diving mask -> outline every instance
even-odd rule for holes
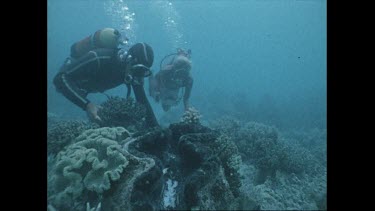
[[[146,66],[142,64],[131,65],[131,71],[130,69],[132,76],[137,77],[147,77],[151,75],[152,73],[149,67]]]

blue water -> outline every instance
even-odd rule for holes
[[[158,1],[134,0],[128,1],[112,0],[48,0],[48,112],[67,118],[87,118],[84,112],[55,91],[52,80],[65,58],[70,54],[70,45],[101,28],[110,27],[117,28],[130,38],[130,43],[145,42],[153,46],[155,58],[152,70],[157,73],[161,59],[166,55],[174,52],[179,47],[192,49],[193,72],[194,83],[190,103],[203,114],[203,121],[225,115],[233,115],[244,120],[262,122],[282,128],[326,128],[326,1],[322,0],[203,0]],[[127,89],[123,86],[105,92],[110,95],[125,96]],[[159,120],[166,115],[162,110],[160,105],[149,99]],[[88,98],[97,103],[103,102],[107,98],[101,94],[90,94]],[[182,116],[183,106],[181,105],[171,110],[168,115]]]

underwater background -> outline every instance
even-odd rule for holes
[[[327,2],[322,0],[77,0],[47,0],[47,63],[48,128],[47,132],[48,176],[48,210],[87,210],[87,206],[94,207],[104,210],[158,210],[162,209],[207,210],[229,209],[234,210],[273,210],[298,209],[311,210],[326,209],[327,182],[326,177],[326,133],[327,79],[326,16]],[[146,130],[139,121],[144,114],[133,106],[134,102],[125,101],[126,87],[120,86],[105,92],[110,98],[100,93],[87,95],[89,100],[103,105],[107,123],[106,128],[89,123],[86,113],[57,92],[52,82],[64,61],[69,56],[71,44],[105,27],[113,27],[129,38],[129,46],[138,42],[147,42],[153,48],[155,57],[152,71],[156,73],[164,56],[176,52],[177,48],[192,49],[192,74],[194,81],[190,102],[195,109],[185,113],[182,102],[166,113],[150,96],[149,101],[162,128],[151,131]],[[115,112],[132,113],[133,122],[114,121]],[[126,111],[115,111],[120,104]],[[148,91],[148,79],[144,88]]]

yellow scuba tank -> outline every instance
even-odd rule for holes
[[[76,59],[80,57],[91,50],[98,48],[117,48],[120,42],[120,39],[121,35],[119,31],[115,29],[111,28],[105,28],[95,32],[95,33],[75,43],[71,46],[71,54],[70,56]]]

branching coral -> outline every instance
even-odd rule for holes
[[[274,178],[269,178],[262,184],[253,186],[252,181],[245,179],[243,190],[252,198],[256,200],[262,210],[325,210],[326,208],[326,174],[322,174],[318,176],[299,175],[283,173],[278,171]]]
[[[275,127],[271,127],[260,123],[254,122],[248,122],[239,130],[238,137],[244,140],[250,140],[250,141],[262,139],[267,139],[273,142],[276,142],[278,138],[278,132],[276,128]]]
[[[242,126],[242,122],[233,117],[229,116],[225,115],[227,116],[222,116],[222,117],[209,122],[209,126],[218,131],[224,134],[230,135],[238,132],[238,131]]]
[[[191,107],[186,111],[185,111],[180,121],[187,124],[198,124],[200,123],[200,119],[202,116],[196,108]]]
[[[259,123],[253,122],[249,122],[242,127],[238,132],[233,135],[235,141],[240,151],[245,155],[243,159],[250,160],[259,168],[272,170],[278,168],[279,164],[278,153],[279,155],[279,148],[277,144],[277,140],[278,136],[276,129]]]
[[[242,155],[243,159],[259,168],[259,173],[256,181],[260,183],[264,182],[267,176],[275,176],[276,171],[278,170],[291,173],[313,172],[318,168],[316,165],[316,161],[307,150],[297,146],[281,140],[278,133],[277,129],[266,125],[254,122],[248,122],[241,127],[229,118],[229,122],[221,119],[222,125],[229,125],[229,128],[235,128],[232,131],[224,126],[223,130],[227,131],[228,136],[233,139]]]
[[[327,138],[327,134],[326,130],[319,129],[315,128],[310,130],[304,131],[291,131],[285,132],[282,134],[284,138],[285,136],[286,141],[290,143],[295,146],[299,146],[302,147],[311,152],[311,156],[312,155],[319,161],[321,165],[326,166],[327,162],[327,148],[326,144]]]
[[[145,107],[141,104],[136,102],[133,98],[126,99],[118,97],[110,97],[107,101],[101,104],[102,109],[99,109],[98,114],[102,118],[101,127],[123,127],[131,131],[141,130],[145,128],[145,123],[146,111]]]
[[[74,139],[78,136],[84,131],[91,128],[97,128],[98,126],[94,124],[87,123],[82,121],[57,121],[50,125],[50,128],[48,128],[47,135],[47,152],[50,154],[56,154],[60,151],[66,146],[72,143],[73,143]]]
[[[227,179],[230,187],[234,196],[238,196],[239,194],[239,188],[241,185],[239,170],[242,163],[242,160],[237,147],[234,143],[228,136],[222,135],[215,140],[216,145],[215,148],[224,168],[224,172]]]

